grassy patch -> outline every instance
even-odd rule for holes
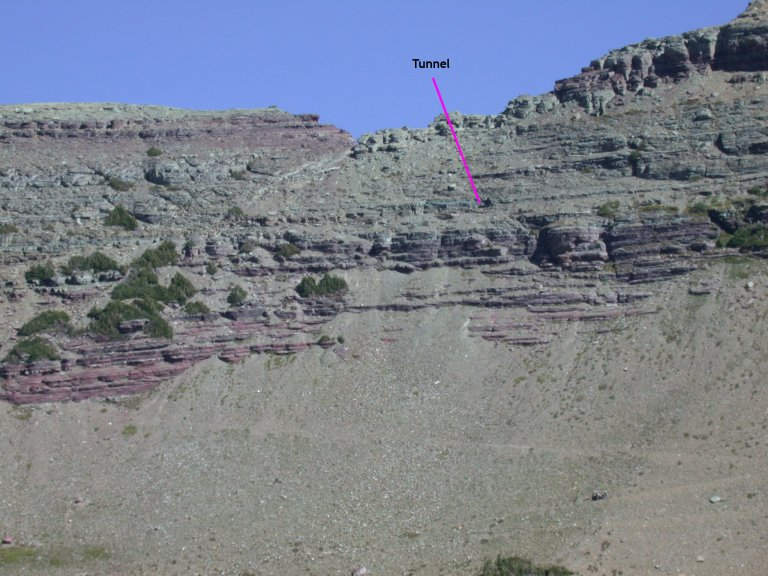
[[[495,561],[486,561],[479,576],[569,576],[574,574],[574,573],[562,567],[552,566],[538,566],[527,560],[517,557],[503,557],[499,556]]]
[[[25,278],[28,284],[47,284],[51,282],[55,275],[55,270],[51,262],[47,262],[44,264],[39,264],[31,266],[25,273]]]
[[[12,349],[6,357],[5,361],[11,363],[27,363],[42,360],[55,360],[60,357],[54,345],[47,340],[40,337],[33,337],[18,342]]]
[[[129,424],[124,427],[122,431],[122,435],[125,437],[129,437],[134,436],[137,432],[137,428],[134,424]]]
[[[133,183],[122,179],[116,176],[110,176],[107,181],[108,185],[115,191],[128,191],[133,188]]]
[[[4,235],[18,232],[18,228],[14,225],[9,223],[0,223],[0,235]]]
[[[34,560],[37,556],[37,552],[33,547],[19,546],[5,546],[0,548],[0,566],[6,566]]]
[[[335,276],[326,273],[318,282],[311,276],[304,277],[295,290],[301,297],[305,298],[315,296],[319,296],[336,295],[345,292],[348,288],[346,281],[342,278]]]
[[[116,261],[98,251],[88,256],[74,256],[70,258],[66,265],[62,266],[62,272],[68,275],[78,271],[92,271],[97,273],[115,270],[120,271],[124,270]]]
[[[66,312],[53,310],[42,312],[26,323],[18,330],[18,335],[24,337],[30,336],[41,332],[62,331],[66,331],[70,329],[70,317]]]
[[[120,227],[130,231],[137,229],[137,219],[126,208],[121,205],[117,205],[107,216],[104,221],[104,225]]]
[[[242,304],[245,300],[247,296],[246,292],[241,286],[237,285],[233,285],[230,289],[230,291],[227,297],[227,302],[232,306],[238,306]]]
[[[157,157],[163,154],[162,150],[157,147],[153,146],[146,150],[146,152],[147,156],[152,157]]]

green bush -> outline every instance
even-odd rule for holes
[[[113,289],[111,293],[112,300],[124,300],[138,298],[166,302],[168,299],[167,289],[160,284],[157,275],[153,269],[148,266],[133,268],[127,278]]]
[[[192,315],[205,315],[210,313],[210,310],[206,304],[200,301],[193,301],[187,303],[184,308],[185,313]]]
[[[148,249],[138,258],[132,264],[133,267],[142,267],[147,266],[153,268],[160,268],[166,266],[177,264],[179,256],[174,243],[170,241],[165,241],[156,248]]]
[[[230,170],[230,176],[234,179],[240,181],[242,181],[247,179],[245,170]]]
[[[4,360],[10,363],[22,363],[33,362],[41,360],[54,360],[60,357],[54,345],[47,340],[39,337],[33,337],[18,342],[9,353]]]
[[[315,296],[323,296],[343,293],[348,289],[348,285],[344,279],[326,273],[317,283],[313,277],[308,276],[303,278],[296,288],[297,293],[304,298]]]
[[[53,266],[49,261],[44,264],[39,264],[31,266],[25,273],[25,278],[28,284],[32,284],[36,283],[43,284],[47,284],[51,282],[55,275],[55,270]]]
[[[23,325],[18,332],[19,336],[25,337],[45,331],[70,330],[70,317],[65,311],[44,311],[33,318]]]
[[[768,248],[768,228],[762,225],[753,225],[743,227],[737,230],[728,241],[728,247],[741,249],[743,251],[756,251]]]
[[[757,186],[753,187],[748,190],[748,194],[761,197],[768,197],[768,184],[763,187]]]
[[[300,253],[300,249],[295,245],[291,243],[287,243],[279,245],[276,251],[277,255],[285,259],[288,259]]]
[[[2,235],[14,233],[18,232],[18,228],[15,225],[7,223],[0,223],[0,235]]]
[[[495,561],[486,561],[479,576],[572,576],[574,573],[562,567],[552,566],[537,566],[527,560],[517,557],[503,557],[499,556]]]
[[[228,209],[225,217],[227,220],[231,220],[235,221],[244,220],[246,216],[243,210],[238,206],[233,206]]]
[[[230,291],[227,298],[227,302],[232,306],[238,306],[242,304],[245,300],[247,296],[246,292],[241,286],[237,285],[233,285],[230,289]]]
[[[183,275],[181,273],[177,272],[172,278],[167,291],[167,296],[170,301],[174,301],[183,304],[190,298],[196,294],[196,290],[192,283]]]
[[[153,146],[146,151],[147,156],[152,157],[157,157],[161,155],[163,153],[161,149],[157,147]]]
[[[214,262],[210,261],[206,264],[206,273],[212,276],[213,275],[217,272],[217,266]]]
[[[168,287],[161,286],[154,270],[148,266],[141,266],[133,269],[127,278],[112,290],[111,296],[113,300],[143,299],[166,303],[175,302],[183,304],[196,293],[196,289],[186,277],[177,272],[173,277]]]
[[[107,181],[109,186],[116,191],[128,191],[133,187],[133,183],[123,180],[116,176],[110,176]]]
[[[87,330],[92,334],[103,336],[112,339],[123,337],[118,328],[121,322],[145,318],[149,321],[143,332],[151,336],[157,337],[172,338],[173,334],[172,327],[161,317],[159,305],[155,302],[150,300],[137,300],[132,303],[128,303],[117,301],[111,301],[103,309],[94,308],[87,314],[91,321]]]
[[[597,212],[598,216],[605,218],[614,218],[619,208],[620,204],[616,199],[612,201],[608,201],[603,204],[598,208]]]
[[[137,220],[126,208],[121,205],[117,205],[107,216],[104,221],[104,224],[108,226],[118,226],[130,231],[137,229]]]
[[[97,273],[115,270],[120,271],[124,270],[116,261],[98,251],[88,256],[74,256],[70,258],[66,265],[62,266],[62,272],[68,275],[78,271],[92,271]]]

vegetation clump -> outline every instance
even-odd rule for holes
[[[286,243],[278,246],[276,252],[278,256],[284,259],[288,259],[300,253],[300,249],[295,245],[291,243]]]
[[[148,321],[143,330],[147,334],[154,337],[172,338],[173,332],[171,327],[160,314],[160,305],[152,300],[140,299],[129,303],[118,301],[111,301],[102,309],[93,307],[87,316],[92,319],[87,330],[92,334],[101,336],[111,339],[116,339],[122,336],[119,327],[122,322],[133,320],[144,319]]]
[[[55,360],[60,357],[54,345],[46,339],[39,337],[32,337],[18,342],[12,349],[6,357],[5,361],[11,363],[29,363],[41,360]]]
[[[245,170],[230,170],[230,176],[234,179],[239,181],[243,181],[247,179]]]
[[[613,219],[615,217],[620,205],[618,200],[611,201],[607,201],[598,208],[597,213],[600,217]]]
[[[527,560],[517,557],[504,557],[498,556],[495,561],[486,561],[479,576],[572,576],[574,573],[562,567],[554,566],[538,566]]]
[[[239,306],[243,304],[247,296],[246,292],[241,286],[237,285],[233,285],[230,289],[230,291],[227,298],[227,302],[232,306]]]
[[[49,261],[44,264],[39,264],[31,266],[25,273],[25,278],[28,284],[41,284],[45,285],[51,283],[55,275],[55,270],[53,266]]]
[[[133,183],[122,179],[116,176],[110,176],[107,181],[108,185],[115,191],[127,191],[133,188]]]
[[[170,241],[165,241],[156,248],[148,249],[138,258],[132,264],[133,268],[147,266],[153,268],[160,268],[166,266],[177,264],[179,256],[174,243]]]
[[[66,312],[62,311],[51,310],[42,312],[26,323],[19,329],[18,335],[24,337],[30,336],[41,332],[60,331],[67,331],[71,328],[70,323],[70,317]]]
[[[123,206],[119,204],[107,215],[103,223],[108,226],[115,226],[120,227],[130,231],[137,229],[137,219]]]
[[[750,225],[738,229],[727,241],[727,246],[733,248],[738,248],[744,251],[758,251],[768,248],[768,228],[762,225]]]
[[[336,295],[345,292],[348,288],[346,281],[342,278],[335,276],[326,273],[318,282],[311,276],[304,277],[294,290],[303,298],[315,296],[323,296]]]
[[[113,300],[126,300],[135,298],[165,303],[176,302],[183,304],[196,293],[196,289],[186,277],[177,272],[173,277],[168,287],[162,286],[159,282],[158,277],[153,269],[147,266],[133,268],[127,279],[113,289],[111,295]]]
[[[88,256],[74,256],[70,258],[66,265],[62,266],[62,272],[68,275],[72,274],[76,271],[92,271],[98,273],[112,271],[123,271],[122,267],[113,259],[98,251]]]
[[[210,309],[204,302],[198,301],[191,301],[186,304],[184,308],[184,313],[191,315],[206,315],[210,313]]]
[[[163,153],[161,149],[157,147],[153,146],[146,150],[146,152],[147,156],[152,157],[157,157],[161,155]]]
[[[232,221],[236,221],[245,220],[246,216],[243,210],[238,206],[231,206],[227,211],[225,217],[228,220]]]

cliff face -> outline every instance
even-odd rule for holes
[[[542,96],[519,96],[496,116],[451,114],[484,203],[476,205],[443,118],[422,130],[395,129],[352,138],[311,115],[292,115],[275,109],[207,112],[113,104],[38,104],[0,107],[0,397],[13,405],[52,403],[91,422],[101,419],[89,398],[107,398],[109,408],[148,401],[138,412],[190,454],[173,445],[157,480],[165,488],[162,512],[141,494],[125,496],[149,515],[159,514],[158,526],[191,508],[219,522],[224,510],[244,523],[219,526],[231,557],[242,557],[248,523],[238,515],[256,502],[264,508],[264,535],[260,535],[274,570],[291,573],[283,542],[310,516],[307,555],[329,572],[349,568],[357,536],[370,528],[399,554],[381,554],[365,548],[392,573],[426,556],[444,569],[457,569],[457,548],[467,557],[505,552],[509,547],[550,556],[592,573],[636,564],[644,553],[664,556],[664,566],[688,566],[698,554],[689,551],[682,565],[673,538],[633,550],[649,520],[632,507],[641,483],[667,480],[678,465],[708,494],[713,470],[741,457],[745,477],[764,477],[752,458],[757,442],[744,446],[713,423],[744,415],[764,429],[765,415],[757,412],[766,355],[759,329],[749,327],[765,315],[765,272],[760,261],[768,247],[768,1],[755,0],[741,16],[724,26],[648,41],[608,53]],[[255,488],[241,484],[258,468],[260,485],[285,483],[278,498],[262,494],[230,507],[209,497],[183,503],[176,481],[194,492],[207,463],[208,435],[219,437],[238,421],[257,448],[237,459],[228,452],[247,441],[222,440],[227,459],[208,455],[243,494]],[[54,347],[49,358],[30,359],[24,325],[42,312],[67,311],[72,326],[49,325],[34,335]],[[573,487],[610,483],[618,508],[587,509]],[[91,519],[115,542],[142,551],[147,539],[95,513]],[[152,492],[147,478],[125,473],[100,494],[104,500],[130,492],[130,479]],[[14,474],[21,509],[40,506],[20,467]],[[334,488],[334,498],[316,504],[307,469]],[[749,567],[763,566],[758,535],[738,549]],[[105,225],[119,205],[137,220],[135,230]],[[431,520],[405,532],[387,510]],[[106,305],[123,313],[110,332],[97,325]],[[515,511],[504,527],[485,488]],[[193,426],[201,448],[191,449],[185,411],[203,410]],[[466,499],[479,511],[477,521],[444,503]],[[191,282],[198,308],[185,307],[177,292]],[[699,574],[729,573],[725,559],[705,563]],[[686,499],[696,527],[715,520]],[[25,515],[21,524],[31,534],[46,527],[44,519]],[[737,510],[716,518],[735,532],[743,520]],[[135,457],[165,462],[166,443]],[[165,540],[150,551],[172,573]],[[98,251],[115,260],[115,266],[76,259]],[[416,477],[443,490],[438,494],[405,485]],[[461,470],[481,484],[461,485],[446,469]],[[680,445],[675,438],[716,439],[717,445]],[[333,543],[317,527],[333,516]],[[177,526],[172,544],[197,536]],[[172,256],[161,262],[162,241],[173,241]],[[336,499],[355,513],[337,520]],[[741,366],[740,387],[722,388]],[[372,491],[369,470],[389,491]],[[285,470],[293,456],[313,465]],[[576,538],[593,557],[562,543]],[[119,561],[152,564],[125,551]],[[611,525],[635,536],[614,540]],[[309,276],[326,288],[306,291]],[[397,435],[411,429],[424,443]],[[246,293],[242,302],[232,296],[234,285]],[[739,333],[726,339],[713,326]]]
[[[531,309],[543,303],[570,310],[574,303],[596,309],[635,301],[630,286],[684,275],[728,250],[714,246],[720,234],[747,225],[747,206],[731,209],[737,225],[715,209],[718,203],[749,202],[759,213],[762,199],[745,191],[764,186],[768,169],[768,129],[764,114],[766,4],[757,2],[730,24],[621,48],[595,61],[578,76],[557,82],[552,94],[514,99],[499,116],[453,116],[486,204],[480,208],[470,202],[444,120],[439,118],[427,130],[389,130],[352,140],[342,131],[318,124],[315,115],[294,116],[277,110],[204,112],[120,105],[37,105],[0,108],[0,198],[3,218],[19,231],[3,235],[3,255],[11,281],[5,292],[17,304],[74,307],[81,327],[89,322],[81,314],[110,291],[114,283],[61,277],[47,288],[28,286],[20,274],[32,260],[59,262],[104,247],[123,264],[135,256],[136,246],[171,238],[186,252],[179,266],[202,290],[215,312],[203,319],[170,309],[164,312],[178,324],[174,340],[146,348],[136,342],[138,358],[128,361],[133,339],[119,345],[120,353],[87,340],[57,337],[64,360],[36,367],[4,366],[6,397],[17,402],[80,398],[141,390],[211,355],[240,358],[249,351],[278,348],[266,342],[227,344],[284,330],[296,334],[292,346],[307,347],[305,316],[328,320],[345,310],[371,308],[410,310],[414,307],[463,305]],[[337,269],[376,275],[456,267],[493,275],[522,264],[533,267],[517,282],[437,299],[403,293],[363,305],[352,291],[347,300],[319,305],[292,290],[303,275]],[[262,311],[243,326],[219,314],[228,287],[238,278],[247,279],[251,299]],[[117,204],[126,207],[141,222],[138,231],[118,232],[101,222]],[[549,341],[547,325],[539,325],[507,340],[533,344]],[[540,278],[554,272],[570,274],[575,284],[563,293]],[[12,315],[5,327],[9,337],[29,313]],[[603,286],[598,292],[578,286],[584,275]],[[291,245],[296,254],[280,257],[281,245]],[[217,268],[217,276],[205,275],[205,266]],[[143,365],[141,374],[125,367]]]

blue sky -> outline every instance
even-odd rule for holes
[[[496,113],[504,109],[507,101],[523,93],[536,94],[552,90],[554,80],[574,74],[605,51],[648,38],[678,33],[700,27],[725,23],[744,9],[748,0],[646,0],[640,3],[621,0],[455,1],[282,0],[217,1],[0,0],[4,24],[0,44],[4,58],[0,88],[0,103],[110,101],[206,109],[247,108],[275,105],[294,113],[310,112],[356,135],[378,129],[403,126],[424,127],[441,111],[427,70],[413,70],[411,59],[451,58],[451,69],[435,73],[449,110],[471,113]]]

